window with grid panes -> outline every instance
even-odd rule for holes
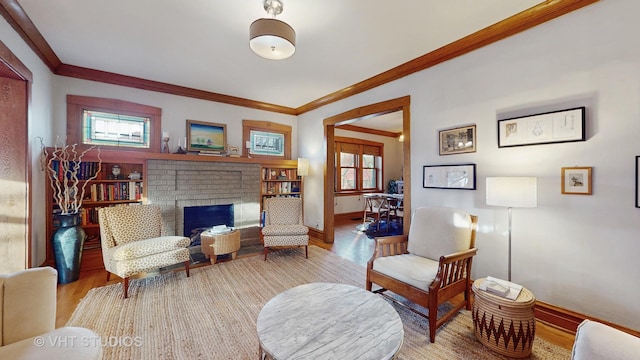
[[[340,138],[340,141],[336,141],[336,166],[338,171],[336,171],[336,192],[373,191],[382,191],[381,185],[383,156],[383,144],[365,141],[360,139]]]

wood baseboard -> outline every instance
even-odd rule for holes
[[[309,228],[309,236],[313,238],[318,239],[324,242],[326,241],[324,232],[320,230],[310,227]]]
[[[534,309],[535,318],[547,324],[561,329],[574,334],[576,333],[577,327],[581,322],[587,319],[599,322],[610,326],[640,338],[640,332],[615,324],[606,321],[601,319],[595,318],[540,301],[536,301]]]
[[[344,219],[361,218],[363,217],[363,213],[362,211],[358,211],[356,212],[355,212],[335,214],[334,217],[338,219]]]

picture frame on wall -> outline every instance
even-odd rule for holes
[[[561,167],[561,194],[587,195],[592,195],[592,167]]]
[[[579,107],[570,109],[543,113],[501,120],[498,121],[498,148],[531,145],[570,142],[585,141],[586,137],[586,131],[585,127],[586,117],[586,107]]]
[[[227,135],[226,124],[214,123],[187,119],[186,122],[186,132],[187,136],[186,141],[187,151],[201,152],[222,153],[226,152],[227,148]]]
[[[426,188],[451,189],[474,190],[476,189],[476,164],[456,164],[454,165],[427,165],[423,166],[423,187]]]
[[[635,202],[635,206],[636,208],[640,208],[640,156],[636,156],[635,173],[635,198],[636,198]]]
[[[439,131],[439,155],[447,155],[465,153],[476,152],[476,124],[466,126],[442,130]]]

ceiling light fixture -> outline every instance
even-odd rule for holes
[[[285,59],[293,55],[295,51],[295,39],[296,35],[294,29],[286,23],[275,18],[278,15],[283,12],[283,6],[281,0],[264,0],[263,4],[265,10],[272,18],[262,18],[255,21],[250,25],[250,47],[254,53],[264,58],[275,60]]]

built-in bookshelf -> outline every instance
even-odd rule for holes
[[[88,182],[84,188],[83,201],[80,210],[82,226],[87,236],[83,248],[81,271],[104,268],[100,239],[100,228],[98,218],[98,212],[99,208],[123,204],[130,204],[141,203],[145,197],[144,188],[146,161],[138,157],[129,158],[116,151],[103,151],[99,154],[102,161],[99,163],[96,152],[87,153],[78,166],[77,174],[80,186]],[[46,203],[47,213],[51,215],[47,217],[47,247],[45,264],[53,266],[55,262],[50,239],[57,228],[58,224],[56,217],[61,211],[56,202],[48,178],[46,178]],[[52,160],[51,165],[62,180],[64,175],[58,169],[58,164]]]
[[[297,171],[297,166],[293,165],[290,166],[283,165],[279,166],[263,166],[261,169],[261,213],[264,208],[264,200],[270,197],[280,196],[281,197],[302,197],[303,193],[303,182],[302,177],[298,176]]]

